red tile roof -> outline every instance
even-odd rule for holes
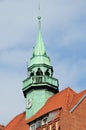
[[[62,130],[86,130],[86,90],[84,91],[83,91],[76,95],[74,99],[73,103],[76,102],[77,101],[81,101],[77,106],[72,113],[66,110],[61,110],[60,113],[60,118],[59,125],[61,129]],[[79,100],[82,99],[84,100]],[[75,100],[76,97],[76,101]],[[83,97],[85,98],[82,98]]]
[[[28,130],[28,126],[25,121],[25,112],[21,113],[23,114],[18,115],[6,126],[4,130]]]
[[[62,110],[60,115],[60,119],[59,124],[61,130],[85,130],[86,128],[86,124],[85,126],[86,122],[85,120],[81,121],[81,116],[80,118],[76,117],[78,116],[74,114],[74,115],[68,111],[66,111]],[[82,116],[82,118],[83,118],[83,117]]]
[[[75,95],[71,104],[70,108],[72,108],[82,97],[86,94],[86,90],[83,91]]]
[[[69,109],[70,106],[73,99],[76,94],[72,89],[68,87],[69,88],[67,88],[56,94],[50,98],[48,100],[42,108],[33,116],[27,120],[27,123],[32,121],[40,117],[45,114],[47,114],[47,113],[52,111],[58,109],[58,108]]]
[[[0,125],[0,130],[3,130],[4,129],[4,125]]]
[[[86,94],[86,90],[83,91],[79,93],[74,92],[71,88],[67,87],[69,88],[67,88],[56,94],[50,98],[48,100],[42,108],[34,115],[26,121],[28,123],[34,120],[35,120],[43,115],[48,113],[52,111],[57,109],[62,108],[65,110],[69,110],[79,101],[82,96]]]

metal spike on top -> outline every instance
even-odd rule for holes
[[[41,31],[41,16],[36,17],[38,18],[38,31]]]
[[[39,16],[37,17],[38,19],[38,29],[41,30],[41,21],[40,10],[40,2],[38,8],[39,12]]]
[[[40,9],[41,11],[40,6],[40,2],[38,7],[39,15],[40,17]]]

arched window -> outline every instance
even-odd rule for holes
[[[42,83],[42,77],[43,73],[41,69],[39,67],[36,73],[36,75],[39,77],[36,77],[36,83]]]
[[[43,75],[43,73],[41,69],[39,67],[36,73],[37,76]]]
[[[34,76],[34,71],[31,70],[30,75],[30,77]]]
[[[53,67],[51,67],[51,76],[53,76]]]
[[[46,77],[47,76],[50,76],[50,73],[48,68],[45,72]]]

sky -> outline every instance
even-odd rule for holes
[[[59,79],[59,87],[60,91],[65,88],[70,86],[77,93],[86,89],[86,0],[34,0],[0,0],[0,124],[6,125],[17,115],[25,111],[25,99],[23,95],[22,88],[22,82],[27,76],[27,61],[29,65],[30,58],[32,55],[33,48],[35,44],[37,39],[38,27],[38,23],[37,16],[41,15],[42,19],[41,20],[41,27],[43,39],[46,49],[48,56],[49,54],[54,71],[54,77]],[[40,12],[38,8],[40,2]]]

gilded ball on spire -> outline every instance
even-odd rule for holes
[[[41,18],[41,16],[36,17],[38,18],[39,21]]]

